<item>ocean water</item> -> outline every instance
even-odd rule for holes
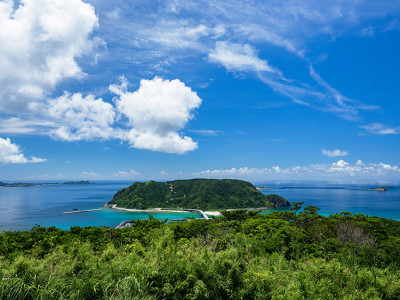
[[[5,230],[29,230],[37,224],[44,227],[55,226],[62,229],[68,229],[72,226],[99,226],[116,227],[120,222],[129,220],[148,219],[149,215],[147,213],[125,212],[113,210],[108,208],[98,211],[70,214],[62,214],[76,208],[80,210],[103,208],[102,205],[110,201],[115,193],[120,189],[129,186],[132,182],[123,182],[109,181],[107,182],[94,182],[94,184],[84,185],[48,185],[28,187],[0,187],[0,231]],[[185,213],[152,213],[152,217],[162,220],[167,219],[175,219],[189,217],[201,218],[199,214]]]
[[[80,210],[102,208],[102,204],[108,202],[119,189],[126,187],[133,182],[123,181],[119,182],[114,181],[96,182],[90,185],[56,185],[13,188],[0,187],[0,230],[28,230],[37,224],[45,227],[54,226],[65,230],[73,226],[101,226],[116,227],[121,221],[141,219],[148,219],[148,214],[116,211],[107,208],[101,211],[72,214],[61,214],[76,208]],[[366,189],[382,185],[382,183],[365,183],[353,184],[331,183],[277,182],[263,182],[255,185],[269,186],[269,189],[261,190],[264,194],[277,194],[283,196],[291,202],[305,202],[304,206],[311,204],[320,207],[320,213],[326,215],[343,211],[349,211],[353,213],[361,213],[369,215],[375,215],[400,221],[400,185],[390,184],[393,188],[385,192],[370,191]],[[153,213],[152,216],[159,219],[174,219],[192,216],[200,218],[199,214],[183,213]]]
[[[359,213],[371,216],[377,216],[400,221],[400,184],[397,182],[369,182],[357,183],[327,182],[273,182],[267,182],[256,184],[256,186],[270,187],[260,191],[266,194],[277,194],[287,199],[291,202],[304,202],[303,207],[310,205],[314,205],[320,208],[319,214],[326,215],[348,211],[354,214]],[[367,189],[390,185],[392,187],[385,192],[373,191]]]

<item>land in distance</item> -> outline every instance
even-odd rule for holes
[[[179,209],[186,208],[206,210],[244,209],[255,208],[265,209],[286,207],[290,206],[290,202],[280,196],[273,194],[265,195],[259,191],[250,183],[245,181],[233,179],[192,179],[188,180],[178,180],[163,182],[150,181],[146,182],[136,182],[126,188],[119,190],[107,205],[109,206],[116,205],[120,208],[143,209],[147,209],[156,207],[160,208]]]

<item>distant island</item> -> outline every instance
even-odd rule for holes
[[[193,209],[212,210],[258,208],[263,209],[289,207],[291,203],[282,197],[274,194],[269,195],[265,195],[259,191],[250,183],[245,181],[230,179],[192,179],[188,180],[177,180],[165,182],[147,181],[149,182],[136,182],[126,188],[119,190],[114,196],[112,201],[108,202],[106,206],[112,207],[136,209],[148,209],[155,208],[178,209],[189,208]]]
[[[258,186],[255,188],[260,189],[269,189],[269,187],[262,186]]]
[[[94,184],[89,181],[72,181],[70,182],[65,182],[61,184],[65,184],[76,185],[79,184]]]
[[[392,187],[390,186],[385,186],[387,187],[381,186],[376,188],[371,189],[367,189],[370,191],[378,191],[382,192],[386,191]]]
[[[0,187],[30,187],[34,186],[53,185],[57,185],[61,183],[27,183],[23,182],[15,183],[8,183],[0,182]],[[75,182],[65,182],[60,184],[68,184],[72,185],[73,184],[94,184],[88,181],[77,181]]]

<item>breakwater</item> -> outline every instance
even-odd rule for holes
[[[64,212],[62,213],[65,214],[70,214],[79,213],[86,212],[97,211],[104,210],[104,208],[100,208],[98,209],[82,210],[78,211]]]

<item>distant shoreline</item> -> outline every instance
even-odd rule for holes
[[[188,213],[188,211],[178,210],[166,210],[161,208],[149,209],[137,209],[121,208],[116,206],[118,205],[114,204],[105,204],[102,206],[117,210],[121,211],[132,212],[154,213]],[[204,212],[208,215],[215,216],[219,216],[222,214],[218,211],[206,211]]]
[[[92,182],[88,181],[68,181],[70,182],[65,182],[59,183],[55,182],[51,183],[28,183],[24,182],[12,183],[8,183],[0,182],[0,187],[27,187],[40,186],[59,185],[82,185],[93,184]]]

